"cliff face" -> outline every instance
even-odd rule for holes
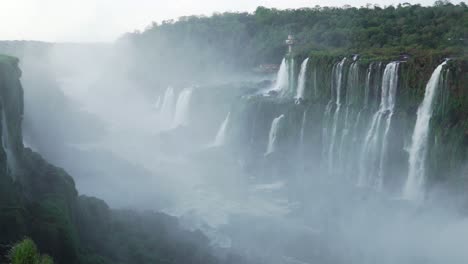
[[[22,154],[23,147],[21,130],[22,131],[21,125],[23,117],[23,90],[19,81],[21,74],[21,72],[18,67],[18,60],[14,58],[1,56],[0,59],[0,93],[2,136],[2,153],[4,164],[1,165],[12,178],[16,178],[18,172],[17,169],[17,163],[19,158]]]
[[[184,231],[179,227],[177,219],[163,214],[153,213],[142,214],[130,211],[120,211],[112,210],[101,200],[89,197],[79,196],[73,179],[63,170],[48,163],[38,154],[23,146],[21,124],[23,116],[23,92],[20,81],[21,72],[18,66],[18,60],[12,57],[0,56],[0,99],[2,116],[1,121],[1,135],[2,147],[0,151],[0,263],[6,262],[5,257],[10,245],[27,236],[35,241],[41,251],[52,256],[56,263],[68,264],[79,263],[158,263],[163,260],[171,259],[175,263],[211,263],[220,262],[212,255],[209,241],[199,232]],[[178,251],[183,250],[183,254]]]
[[[295,99],[300,67],[306,56],[288,57],[289,69],[295,69],[289,75],[290,82],[286,96],[255,96],[239,100],[233,108],[236,112],[233,118],[237,123],[231,137],[238,149],[246,159],[247,167],[271,177],[281,178],[285,175],[300,174],[305,170],[311,173],[332,176],[341,176],[352,184],[364,185],[401,195],[409,174],[409,151],[417,117],[417,111],[424,98],[426,86],[434,70],[444,59],[440,56],[393,58],[397,66],[392,74],[391,59],[381,60],[377,58],[310,54],[305,77],[305,93],[299,101]],[[423,188],[429,192],[443,186],[450,186],[450,190],[460,192],[466,185],[466,165],[468,161],[468,88],[467,84],[468,68],[465,60],[452,59],[444,66],[435,93],[428,137],[421,157],[425,157]],[[277,151],[267,157],[269,166],[261,165],[268,142],[268,135],[274,119],[282,114],[286,116],[278,130],[276,139]],[[298,166],[303,161],[305,166]]]

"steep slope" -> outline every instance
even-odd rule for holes
[[[28,235],[37,243],[40,250],[52,256],[57,263],[214,263],[221,262],[212,253],[208,240],[199,232],[184,231],[179,227],[177,219],[160,213],[138,213],[130,211],[117,211],[109,209],[105,202],[95,198],[79,196],[76,190],[74,181],[65,171],[48,163],[38,154],[23,146],[21,127],[23,111],[23,91],[19,80],[21,73],[16,58],[0,56],[0,97],[2,116],[0,163],[0,255],[4,257],[11,244]],[[0,263],[7,261],[0,257]]]

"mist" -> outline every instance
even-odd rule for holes
[[[232,251],[244,256],[252,263],[389,263],[468,263],[468,253],[465,248],[468,243],[467,194],[463,186],[468,170],[468,164],[462,151],[443,152],[450,144],[434,130],[427,133],[427,142],[414,143],[414,128],[420,115],[417,111],[422,99],[405,99],[405,72],[411,72],[411,63],[399,57],[361,65],[359,55],[347,53],[328,60],[299,52],[306,44],[298,43],[298,54],[288,54],[284,41],[288,34],[284,29],[266,51],[260,47],[241,53],[237,42],[228,47],[229,40],[206,40],[203,34],[198,38],[175,31],[196,18],[181,18],[181,24],[155,25],[145,33],[126,34],[114,42],[96,44],[36,43],[3,43],[0,48],[20,58],[25,107],[23,123],[24,144],[73,176],[79,193],[104,199],[112,208],[160,211],[178,217],[185,229],[203,231],[219,254]],[[409,172],[411,151],[415,144],[422,144],[425,152],[423,179],[420,184],[421,200],[404,195]],[[436,79],[439,90],[453,91],[457,76],[444,65]],[[429,115],[440,121],[449,110],[443,110],[443,91],[434,96]],[[417,76],[419,83],[428,89],[435,67],[425,65],[431,71]],[[453,162],[445,167],[435,161],[448,152]],[[274,70],[258,71],[258,64],[275,64]],[[315,42],[346,43],[345,39],[321,40],[311,37]],[[466,146],[466,132],[460,132],[460,142]],[[250,49],[257,44],[252,41],[244,47]],[[407,101],[412,105],[401,111]]]

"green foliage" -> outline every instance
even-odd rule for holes
[[[288,34],[293,34],[296,39],[295,51],[299,54],[308,54],[312,52],[351,53],[359,53],[369,57],[387,60],[403,53],[409,53],[414,55],[440,53],[446,56],[466,56],[466,49],[468,42],[468,8],[465,4],[454,5],[447,2],[441,2],[431,7],[407,4],[382,8],[375,6],[356,8],[345,7],[341,8],[321,7],[282,10],[259,7],[253,14],[245,13],[228,13],[216,14],[210,17],[200,16],[191,16],[163,22],[159,25],[155,23],[142,33],[127,34],[122,40],[129,40],[137,46],[135,69],[138,74],[137,78],[143,80],[152,75],[151,81],[159,83],[172,80],[202,80],[211,74],[216,74],[222,70],[250,70],[259,64],[280,62],[286,51],[285,40]],[[146,74],[145,68],[150,68],[151,73]],[[184,69],[182,75],[180,69]]]
[[[38,251],[36,246],[34,242],[30,239],[26,239],[21,242],[17,244],[12,248],[10,252],[9,257],[12,263],[13,264],[36,264],[38,261]]]
[[[40,255],[36,245],[30,238],[26,238],[12,247],[8,257],[12,264],[54,264],[53,260],[50,256],[46,255]]]

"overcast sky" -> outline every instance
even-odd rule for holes
[[[327,6],[341,6],[348,4],[355,6],[362,6],[368,3],[376,3],[382,6],[406,2],[430,5],[436,0],[350,0],[23,0],[0,0],[0,40],[38,40],[56,42],[89,42],[112,41],[123,33],[136,30],[142,30],[153,21],[159,22],[166,19],[176,18],[184,15],[201,14],[209,15],[214,12],[233,11],[254,11],[257,6],[285,8],[312,7],[316,5]]]

